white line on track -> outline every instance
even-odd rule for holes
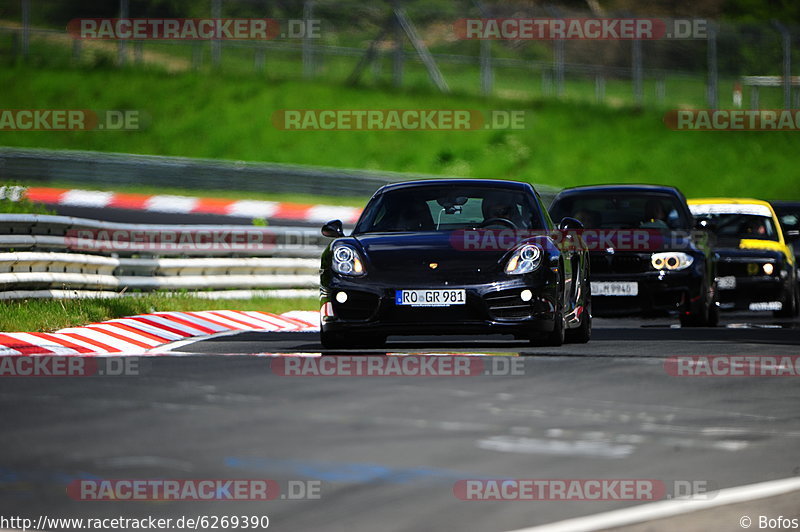
[[[703,494],[703,499],[676,499],[660,501],[612,511],[557,522],[538,526],[514,530],[508,532],[573,532],[577,530],[585,532],[597,531],[681,515],[708,509],[780,495],[800,490],[800,476],[729,488]]]

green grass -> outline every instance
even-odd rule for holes
[[[76,149],[293,163],[473,177],[507,178],[559,186],[614,182],[664,183],[678,186],[688,195],[743,195],[772,198],[797,198],[800,190],[796,168],[797,133],[719,132],[674,132],[662,124],[663,111],[537,100],[491,100],[461,95],[443,95],[426,91],[382,91],[331,84],[265,80],[255,76],[225,77],[195,73],[170,75],[154,71],[57,70],[12,67],[0,71],[0,93],[6,108],[53,108],[138,109],[152,117],[147,128],[140,131],[35,132],[1,131],[0,145]],[[271,115],[276,110],[307,108],[376,108],[523,109],[529,114],[526,129],[498,131],[283,131],[272,126]],[[167,186],[179,190],[181,184],[168,182]]]
[[[318,310],[318,302],[317,298],[295,298],[289,299],[261,298],[241,300],[215,301],[195,298],[189,295],[146,294],[140,297],[129,297],[114,299],[38,300],[10,301],[0,302],[0,331],[13,332],[48,332],[67,327],[78,326],[116,318],[159,311],[173,311],[232,310],[264,311],[278,314],[292,310]]]
[[[43,205],[29,201],[25,196],[18,197],[22,189],[17,182],[0,182],[0,214],[54,214],[54,212]]]

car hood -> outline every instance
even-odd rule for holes
[[[503,268],[503,258],[509,251],[505,249],[479,250],[470,250],[460,249],[452,234],[447,232],[432,232],[428,233],[381,233],[357,235],[353,237],[360,245],[371,270],[375,272],[390,272],[403,273],[409,276],[424,272],[429,274],[468,273],[484,273],[497,272]]]
[[[775,241],[755,239],[740,239],[742,240],[726,241],[718,243],[715,247],[715,251],[722,257],[738,258],[739,257],[754,257],[763,256],[767,257],[782,256],[787,258],[791,255],[787,246]]]

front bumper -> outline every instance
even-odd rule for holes
[[[786,287],[786,282],[781,277],[761,275],[762,276],[735,277],[736,281],[735,288],[727,289],[720,289],[718,298],[722,309],[727,310],[749,310],[752,303],[780,302],[787,303],[787,297],[791,297],[791,293]]]
[[[353,331],[391,335],[426,334],[504,334],[527,335],[533,332],[548,332],[553,330],[558,289],[554,281],[537,280],[533,281],[528,277],[481,284],[433,284],[405,282],[401,285],[383,286],[335,277],[321,287],[322,329],[327,332]],[[411,307],[395,304],[395,291],[403,289],[452,289],[465,289],[466,297],[465,304],[446,307]],[[519,294],[526,289],[534,294],[529,302],[522,301]],[[348,295],[346,303],[337,302],[335,295],[343,290]]]
[[[591,274],[591,282],[611,282],[618,281],[638,283],[638,294],[634,296],[607,296],[592,294],[593,314],[603,316],[642,314],[658,314],[684,310],[688,305],[697,304],[702,298],[704,288],[702,276],[692,269],[682,271],[658,271],[622,274]]]

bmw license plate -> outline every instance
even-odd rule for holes
[[[736,288],[736,276],[727,276],[725,277],[721,277],[717,279],[717,288],[721,290],[731,290]]]
[[[591,290],[593,296],[638,296],[638,282],[590,282]]]
[[[397,305],[418,306],[430,307],[432,306],[441,307],[465,304],[465,289],[429,289],[425,290],[396,290],[395,301]]]

